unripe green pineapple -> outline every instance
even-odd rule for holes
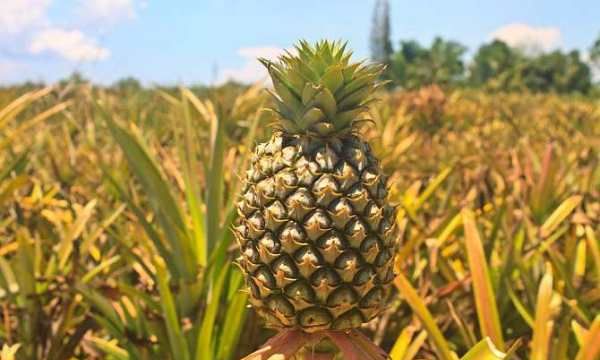
[[[269,141],[256,147],[238,206],[239,222],[233,229],[241,249],[240,265],[246,276],[251,303],[271,327],[300,329],[306,332],[355,328],[375,317],[383,308],[393,277],[393,259],[396,245],[394,209],[386,202],[387,191],[384,178],[369,145],[356,135],[356,124],[361,121],[376,88],[382,84],[377,81],[383,66],[349,62],[351,53],[345,50],[345,44],[322,41],[313,46],[300,41],[295,54],[288,53],[275,62],[260,60],[268,68],[274,87],[273,95],[276,106],[273,110],[279,120],[279,126]]]

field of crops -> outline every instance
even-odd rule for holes
[[[262,88],[228,86],[212,89],[172,89],[100,88],[75,83],[46,87],[0,89],[0,342],[3,346],[1,359],[237,359],[259,347],[273,332],[263,328],[262,320],[248,306],[241,273],[233,261],[240,254],[230,228],[237,215],[234,204],[253,144],[269,138],[273,119],[261,109],[271,101]],[[371,112],[373,121],[361,127],[389,179],[391,199],[397,206],[401,240],[396,265],[395,289],[384,314],[362,330],[395,359],[458,359],[470,350],[483,352],[491,344],[516,359],[597,359],[600,353],[600,327],[600,102],[584,97],[514,93],[490,94],[474,90],[443,90],[434,86],[408,92],[381,93]]]

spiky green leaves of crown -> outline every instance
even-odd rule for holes
[[[373,98],[374,91],[383,84],[378,79],[385,66],[377,64],[355,63],[350,62],[352,53],[346,49],[346,43],[339,42],[321,41],[313,45],[301,40],[295,47],[295,53],[287,52],[275,62],[264,59],[259,59],[266,67],[272,79],[274,90],[273,95],[276,105],[272,110],[276,113],[283,131],[290,134],[308,134],[316,136],[342,135],[351,132],[356,123],[365,119],[363,116]]]

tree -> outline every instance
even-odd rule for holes
[[[138,91],[143,88],[142,87],[141,83],[136,78],[132,77],[126,77],[120,79],[113,84],[113,88],[114,88],[122,92],[134,92]]]
[[[464,64],[462,58],[466,50],[465,46],[453,41],[447,41],[437,36],[429,49],[422,46],[414,40],[401,42],[399,50],[393,55],[391,67],[392,73],[392,77],[398,85],[408,88],[414,88],[435,83],[445,85],[457,84],[461,81],[464,74]]]
[[[591,63],[594,67],[600,74],[600,34],[589,50],[589,54]]]
[[[59,84],[62,86],[69,85],[67,84],[78,85],[85,84],[90,82],[82,73],[78,71],[75,71],[72,73],[67,77],[59,81]]]
[[[600,34],[594,42],[589,50],[590,60],[591,64],[595,71],[592,75],[592,79],[597,81],[595,86],[593,87],[591,92],[592,96],[600,97],[600,81],[598,81],[600,78]]]
[[[456,83],[463,79],[465,67],[462,58],[467,48],[455,41],[447,41],[439,37],[436,37],[433,42],[430,52],[429,61],[432,71],[429,79],[427,79],[429,83],[447,84]]]
[[[578,51],[574,50],[566,54],[558,50],[556,50],[550,53],[542,54],[534,58],[530,58],[521,70],[521,75],[524,85],[532,91],[543,92],[554,91],[560,93],[574,92],[587,93],[591,87],[591,71],[588,65],[583,62]]]
[[[515,71],[521,58],[520,54],[501,40],[495,40],[490,43],[482,45],[474,56],[470,66],[469,83],[477,87],[484,86],[497,90],[508,88],[515,78]]]
[[[373,16],[373,20],[370,39],[371,55],[372,60],[380,63],[389,64],[393,51],[390,38],[390,27],[389,4],[387,0],[377,0],[375,6]]]

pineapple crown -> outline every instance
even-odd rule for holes
[[[274,112],[279,119],[283,131],[292,134],[308,134],[321,137],[350,133],[357,123],[368,119],[363,116],[373,100],[374,91],[383,84],[378,78],[384,69],[384,65],[361,62],[350,62],[351,51],[346,50],[346,43],[338,41],[333,42],[324,40],[312,45],[305,41],[300,41],[295,47],[295,53],[287,51],[275,62],[262,58],[258,60],[267,68],[272,80],[274,91],[270,91],[276,106],[267,110]]]

